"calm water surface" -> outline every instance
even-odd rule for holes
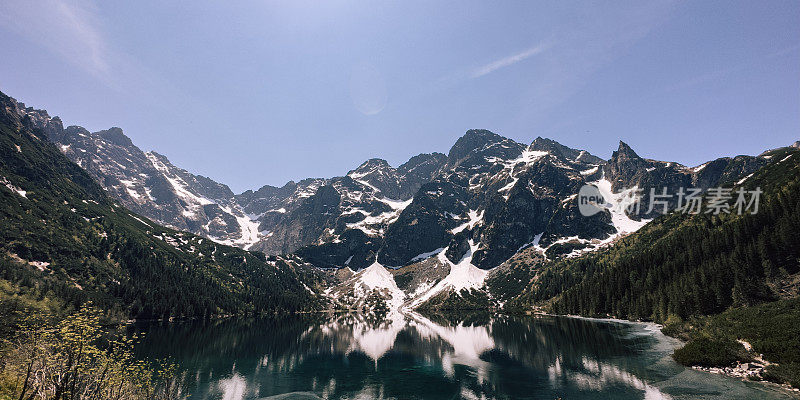
[[[772,387],[694,371],[675,364],[669,356],[676,343],[648,325],[599,320],[544,316],[518,317],[493,315],[443,316],[395,313],[382,320],[372,320],[356,315],[323,315],[203,322],[136,325],[132,329],[146,334],[136,350],[141,357],[170,358],[180,364],[182,375],[192,399],[215,399],[236,400],[269,398],[288,399],[562,399],[761,398],[785,398],[786,394]]]

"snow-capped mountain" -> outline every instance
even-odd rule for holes
[[[527,146],[484,130],[472,130],[457,141],[449,153],[446,163],[432,181],[423,185],[381,238],[373,238],[369,246],[377,249],[376,263],[370,265],[371,270],[380,266],[392,272],[403,294],[403,306],[413,308],[445,303],[455,293],[461,306],[473,301],[492,301],[490,292],[485,289],[487,272],[522,254],[527,260],[574,256],[606,246],[644,226],[659,210],[648,211],[647,196],[643,196],[639,213],[632,213],[610,209],[589,217],[579,214],[576,196],[581,187],[587,184],[595,185],[607,202],[617,202],[635,189],[647,194],[650,188],[666,188],[672,194],[680,187],[703,189],[740,180],[765,164],[765,158],[745,156],[719,159],[691,168],[675,163],[640,158],[629,146],[621,142],[609,161],[605,161],[584,151],[569,148],[549,139],[538,138]],[[336,244],[305,247],[299,254],[313,261],[327,255],[329,261],[350,259],[357,250],[330,252]],[[369,293],[369,280],[358,281],[357,275],[348,281],[348,287],[361,287],[360,293]],[[668,204],[668,209],[674,209],[677,199]],[[475,298],[463,298],[463,292]],[[398,295],[392,294],[391,300],[395,302]]]
[[[353,257],[348,265],[360,268],[370,265],[372,256],[368,254],[378,249],[370,245],[373,238],[382,237],[388,226],[396,220],[399,214],[409,203],[411,198],[421,185],[431,180],[445,162],[445,155],[438,153],[416,155],[396,169],[392,167],[383,159],[370,159],[344,176],[327,179],[306,179],[297,184],[291,182],[281,188],[266,186],[254,192],[249,191],[235,197],[246,211],[260,220],[260,228],[266,235],[251,248],[270,254],[280,254],[294,252],[304,246],[339,243],[344,246],[355,245],[361,247],[363,255],[352,253]]]
[[[571,257],[609,245],[621,237],[636,231],[657,215],[644,197],[638,214],[609,209],[588,217],[580,214],[576,198],[581,187],[592,183],[609,203],[619,202],[634,190],[647,194],[650,188],[675,193],[678,188],[707,188],[744,179],[766,163],[766,157],[739,156],[714,160],[692,168],[680,164],[643,158],[622,141],[609,160],[539,137],[526,145],[485,130],[468,130],[447,153],[419,154],[395,169],[382,159],[370,159],[341,177],[307,179],[280,187],[266,186],[236,195],[226,186],[174,166],[162,154],[141,152],[119,128],[91,133],[75,125],[63,129],[60,119],[21,105],[18,112],[26,114],[71,159],[88,171],[104,188],[128,208],[161,223],[227,243],[273,255],[292,253],[305,263],[323,268],[355,271],[338,278],[339,286],[328,291],[351,305],[364,303],[364,297],[377,294],[393,306],[417,307],[434,300],[445,301],[449,294],[483,289],[488,271],[520,257],[549,259]],[[678,199],[668,200],[667,209],[675,208]]]

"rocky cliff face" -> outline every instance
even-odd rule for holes
[[[404,308],[468,308],[499,304],[525,286],[532,275],[528,270],[544,260],[577,256],[612,244],[617,240],[639,229],[662,212],[660,204],[650,211],[649,192],[661,193],[663,189],[674,196],[665,205],[668,212],[677,206],[677,190],[705,189],[741,182],[766,163],[769,156],[758,157],[744,156],[717,159],[693,168],[674,163],[642,158],[624,142],[607,162],[581,150],[572,149],[547,139],[538,138],[526,146],[486,131],[474,130],[458,140],[448,155],[447,162],[431,182],[422,186],[408,205],[382,236],[373,238],[370,244],[370,252],[377,247],[377,263],[392,271],[401,290]],[[585,184],[596,187],[606,204],[619,204],[631,194],[639,192],[642,197],[639,208],[609,208],[591,216],[581,215],[576,196]],[[310,252],[316,246],[308,246],[303,251]],[[339,256],[343,259],[347,257],[346,251]]]
[[[113,196],[129,209],[171,227],[196,233],[224,243],[245,247],[252,245],[258,238],[258,224],[249,219],[235,201],[234,195],[229,188],[206,177],[195,175],[173,165],[166,157],[155,152],[142,152],[118,127],[92,133],[79,126],[70,126],[64,129],[57,127],[47,130],[51,140],[55,142],[64,154],[87,171]]]
[[[663,207],[656,208],[650,213],[650,199],[651,189],[656,194],[661,194],[666,187],[668,194],[677,194],[681,187],[685,189],[696,188],[705,190],[711,187],[727,184],[731,184],[744,177],[751,174],[767,163],[767,158],[748,156],[725,157],[710,161],[693,168],[689,168],[678,163],[652,160],[639,157],[625,142],[620,142],[618,150],[613,153],[611,159],[603,166],[604,178],[610,182],[613,191],[618,192],[628,188],[637,188],[641,190],[642,194],[641,212],[634,216],[635,219],[649,219],[659,215]],[[677,195],[666,200],[670,210],[676,208],[678,199]]]
[[[445,155],[438,153],[417,155],[396,169],[392,167],[383,159],[370,159],[344,176],[327,179],[308,179],[296,184],[291,183],[279,189],[266,186],[255,192],[246,192],[236,198],[244,209],[257,216],[261,229],[265,234],[252,248],[271,254],[294,252],[304,246],[332,243],[340,246],[326,246],[336,253],[340,251],[342,246],[353,247],[357,241],[373,251],[375,237],[382,237],[390,224],[394,222],[421,186],[431,180],[445,162]],[[308,213],[308,203],[318,201],[317,197],[324,194],[329,199],[329,206],[325,210],[324,218],[310,217]],[[371,256],[353,258],[349,266],[367,267],[374,257],[374,250]],[[345,233],[350,230],[359,230],[365,235]],[[338,198],[333,202],[334,193]]]

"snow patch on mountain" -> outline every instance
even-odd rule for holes
[[[179,177],[170,173],[169,168],[163,163],[151,152],[145,154],[156,169],[163,174],[164,178],[170,183],[177,195],[185,200],[190,204],[206,205],[215,203],[213,201],[201,196],[196,195],[188,190],[188,186],[185,181]]]
[[[752,173],[744,177],[735,183],[737,184],[735,185],[740,185],[746,181],[748,179],[754,175],[754,173]]]
[[[230,207],[221,207],[222,210],[227,213],[234,216],[240,228],[241,236],[238,238],[230,240],[221,240],[211,239],[223,244],[237,246],[247,250],[264,236],[270,233],[267,231],[260,231],[259,228],[260,223],[256,220],[251,219],[238,209],[235,210]]]
[[[696,173],[699,172],[705,168],[709,163],[705,163],[693,168],[691,168],[691,172],[692,171]]]
[[[394,210],[399,212],[403,210],[411,204],[413,200],[413,198],[408,199],[403,201],[399,200],[395,200],[386,198],[382,198],[377,200],[388,205]]]
[[[424,260],[436,255],[437,255],[447,249],[445,248],[447,247],[442,247],[432,251],[424,253],[422,253],[412,258],[410,262],[412,263]]]
[[[363,210],[358,208],[351,208],[342,212],[342,215],[361,213],[366,216],[361,221],[345,224],[349,229],[359,229],[369,236],[378,236],[383,234],[385,227],[397,220],[400,214],[407,206],[411,204],[411,199],[404,201],[393,200],[384,198],[377,201],[383,202],[393,209],[390,211],[384,212],[378,215],[374,216]]]
[[[141,199],[141,195],[136,191],[135,182],[131,180],[120,179],[120,182],[124,185],[127,192],[131,197],[137,200]]]
[[[468,212],[469,220],[463,224],[451,230],[452,234],[456,234],[466,229],[471,229],[478,225],[478,224],[482,222],[484,214],[484,209],[479,214],[477,210],[469,210]]]
[[[612,183],[604,177],[598,181],[591,183],[598,188],[604,199],[608,202],[607,206],[612,218],[612,224],[620,234],[626,234],[635,232],[652,220],[648,219],[643,219],[639,221],[633,220],[625,213],[625,209],[635,201],[636,191],[638,187],[627,189],[615,194],[612,189]]]
[[[581,175],[586,176],[591,175],[597,172],[599,168],[599,166],[595,166],[595,167],[585,170],[581,171],[580,172]]]
[[[21,189],[12,184],[8,179],[4,177],[0,177],[0,183],[3,183],[4,186],[13,192],[22,197],[27,199],[27,191]]]
[[[387,305],[390,310],[398,310],[405,300],[405,294],[397,285],[392,274],[382,265],[376,261],[368,267],[356,273],[350,280],[353,281],[354,293],[357,297],[362,298],[368,295],[373,290],[377,290],[381,293],[387,296]]]
[[[525,244],[519,248],[518,252],[529,247],[538,247],[542,237],[544,234],[544,232],[537,234],[531,242]]]
[[[440,262],[450,266],[450,273],[430,289],[421,295],[412,300],[409,305],[412,308],[418,307],[438,294],[450,290],[458,292],[464,289],[479,289],[484,286],[485,279],[488,271],[480,269],[471,263],[473,254],[480,247],[471,240],[469,240],[470,249],[462,258],[458,263],[454,264],[445,256],[444,252],[440,252],[437,257]]]

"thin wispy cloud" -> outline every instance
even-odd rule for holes
[[[95,8],[92,3],[83,1],[39,0],[8,0],[0,4],[0,25],[31,42],[48,50],[74,66],[100,79],[107,79],[111,73],[108,50],[95,15]]]
[[[190,100],[170,82],[132,56],[121,50],[109,39],[104,27],[104,19],[95,2],[91,0],[1,0],[0,5],[0,33],[4,29],[17,35],[30,44],[25,46],[38,46],[55,56],[78,71],[85,73],[106,87],[116,92],[138,97],[147,96],[151,105],[167,108],[166,102],[162,100],[168,97],[179,99],[186,105]]]
[[[530,77],[521,87],[522,95],[517,96],[517,103],[509,103],[509,107],[516,106],[521,110],[518,118],[534,123],[554,108],[568,100],[592,79],[594,73],[610,63],[628,48],[646,36],[651,31],[668,19],[674,7],[673,0],[658,0],[622,9],[610,9],[602,5],[581,7],[580,12],[569,17],[581,24],[564,24],[549,32],[549,36],[533,46],[516,53],[476,67],[462,68],[437,80],[434,85],[430,85],[426,90],[440,90],[466,84],[493,73],[501,74],[503,69],[527,61],[525,74]]]
[[[478,78],[486,75],[505,67],[511,66],[543,52],[549,48],[549,44],[545,43],[541,43],[516,54],[502,58],[477,68],[472,71],[470,75],[471,78]]]

